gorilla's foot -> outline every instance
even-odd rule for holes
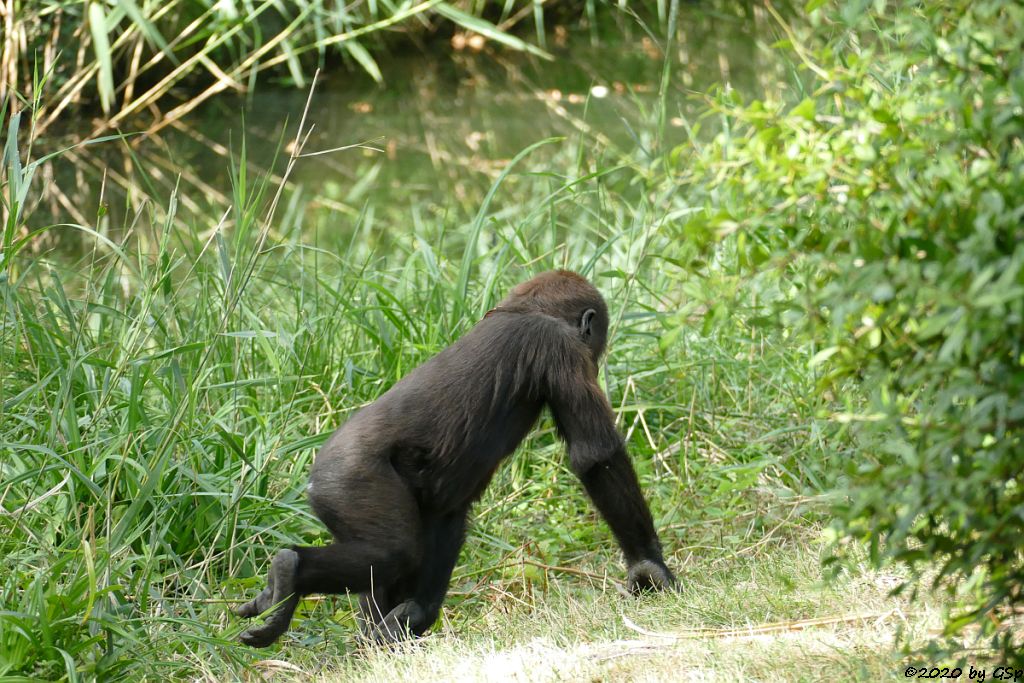
[[[261,626],[249,629],[240,635],[240,641],[254,647],[266,647],[273,643],[287,630],[300,597],[295,593],[295,583],[299,560],[298,554],[292,550],[281,550],[273,559],[268,579],[268,586],[258,597],[235,610],[239,616],[247,617],[256,615],[275,605],[277,606]]]
[[[376,624],[372,627],[372,632],[366,635],[379,644],[393,644],[405,641],[422,634],[431,625],[427,621],[427,614],[423,607],[413,599],[401,603],[391,610],[380,623]]]
[[[234,614],[243,618],[252,618],[264,612],[273,605],[274,572],[272,568],[268,573],[267,586],[253,599],[241,605],[237,606],[233,609]]]
[[[627,583],[629,590],[636,595],[648,591],[658,591],[676,588],[676,581],[675,577],[665,564],[659,560],[649,559],[637,562],[629,567]]]

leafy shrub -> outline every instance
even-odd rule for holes
[[[847,493],[836,511],[842,535],[868,541],[873,560],[907,565],[915,578],[937,567],[936,583],[965,599],[963,613],[947,620],[947,635],[957,635],[972,621],[1015,664],[1024,660],[1008,621],[1024,604],[1024,167],[1024,6],[1000,1],[959,0],[951,3],[892,4],[861,11],[865,3],[852,3],[834,12],[814,10],[815,36],[832,35],[827,44],[801,44],[788,26],[784,43],[808,78],[810,95],[794,106],[768,102],[739,103],[726,92],[712,106],[725,123],[712,145],[677,157],[691,199],[705,208],[680,228],[686,241],[711,246],[727,236],[740,267],[784,270],[792,286],[788,306],[802,305],[801,338],[819,348],[812,362],[826,369],[819,391],[839,397],[843,409],[833,414],[860,445],[845,466]]]

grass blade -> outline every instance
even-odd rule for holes
[[[112,58],[107,28],[105,10],[100,2],[90,2],[88,10],[89,26],[93,40],[94,50],[99,67],[98,78],[98,89],[103,113],[110,114],[114,93]]]

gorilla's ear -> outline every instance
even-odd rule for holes
[[[580,318],[579,327],[581,337],[585,340],[589,340],[592,332],[592,321],[597,312],[593,309],[586,309]]]

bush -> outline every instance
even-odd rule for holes
[[[712,109],[726,122],[712,145],[677,157],[691,198],[705,208],[679,229],[687,241],[712,246],[727,238],[741,268],[782,270],[790,285],[789,307],[802,306],[801,339],[818,347],[813,362],[826,370],[818,388],[846,407],[832,415],[858,442],[857,455],[847,460],[844,502],[836,508],[841,535],[868,541],[874,561],[906,564],[918,580],[929,567],[938,567],[935,582],[964,599],[962,612],[947,620],[947,635],[954,636],[972,621],[1016,665],[1024,661],[1007,620],[1024,605],[1024,270],[1024,53],[1024,7],[1010,2],[961,0],[858,11],[855,3],[835,12],[814,10],[815,36],[832,35],[827,44],[801,44],[787,26],[785,46],[808,77],[810,95],[795,105],[766,102],[738,103],[729,93],[718,97]]]

